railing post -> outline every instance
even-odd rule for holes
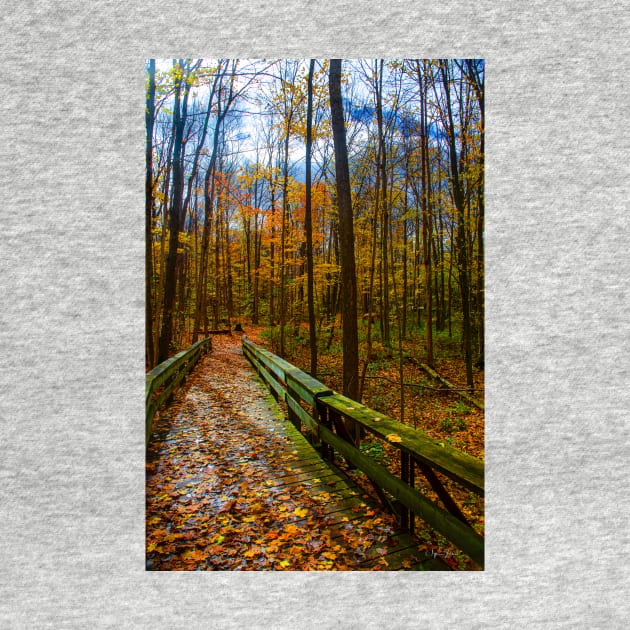
[[[326,414],[326,407],[315,397],[312,408],[312,417],[316,425],[317,426],[308,433],[307,438],[313,447],[321,453],[322,442],[317,432],[317,427],[322,421],[322,414]]]
[[[299,417],[293,410],[287,400],[288,415],[289,419],[296,429],[301,432],[301,421]],[[287,396],[292,398],[299,405],[299,395],[290,387],[290,381],[287,376],[285,379],[287,391]]]
[[[409,485],[413,488],[415,488],[415,460],[410,455],[409,472]],[[409,513],[409,530],[412,535],[415,531],[415,520],[416,516],[414,512],[410,510]]]
[[[316,404],[318,418],[317,419],[318,423],[332,431],[332,420],[330,416],[331,411],[328,407],[318,400],[317,399]],[[334,462],[334,449],[324,441],[318,437],[319,445],[314,445],[321,454],[322,458],[328,461]]]
[[[401,450],[400,452],[401,480],[412,488],[415,486],[415,477],[414,460],[409,454]],[[415,514],[405,506],[401,505],[400,508],[400,513],[401,527],[408,530],[412,534],[415,526]]]

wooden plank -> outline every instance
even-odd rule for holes
[[[317,460],[309,458],[298,463],[297,465],[284,467],[279,474],[281,476],[299,474],[299,473],[322,470],[333,472],[321,458],[317,458]]]
[[[286,469],[277,475],[274,479],[282,480],[295,477],[301,475],[310,475],[309,480],[315,478],[320,479],[327,474],[331,470],[325,466],[319,466],[309,463],[302,467],[291,470]]]
[[[321,481],[331,479],[333,478],[334,474],[328,474],[321,471],[319,476],[312,473],[297,473],[296,475],[283,477],[275,479],[273,480],[277,487],[287,487],[291,486],[302,485],[311,489],[316,485],[309,481],[313,478],[317,478]]]
[[[388,564],[388,570],[403,570],[403,564],[407,559],[411,565],[408,570],[441,571],[451,571],[452,569],[438,557],[427,556],[425,552],[421,550],[417,540],[408,546],[398,546],[389,548],[389,553],[383,556]],[[419,560],[413,561],[414,557]]]
[[[484,495],[484,465],[482,461],[448,446],[441,446],[437,440],[427,437],[415,429],[377,412],[342,395],[335,393],[334,395],[318,398],[321,403],[356,421],[373,434],[412,455],[482,496]],[[391,435],[400,437],[401,441],[388,439]]]
[[[318,396],[333,394],[332,390],[305,372],[295,367],[293,370],[287,372],[286,377],[287,386],[295,390],[302,400],[313,407]]]
[[[366,503],[360,496],[354,495],[350,495],[346,498],[342,497],[337,498],[321,508],[321,512],[324,514],[330,514],[341,511],[345,513],[345,512],[353,507],[359,506]]]
[[[366,550],[365,556],[360,565],[371,566],[375,563],[373,562],[383,557],[391,559],[395,554],[400,554],[404,558],[414,553],[421,544],[418,540],[406,533],[401,532],[397,532],[389,538],[383,546],[376,545]],[[380,548],[386,550],[385,556],[377,550]]]

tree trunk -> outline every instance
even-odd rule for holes
[[[458,254],[459,270],[459,280],[462,304],[463,324],[463,332],[462,332],[467,381],[467,385],[472,393],[474,386],[472,367],[471,329],[470,308],[470,289],[468,275],[468,262],[465,229],[465,201],[460,179],[450,94],[450,84],[445,61],[440,63],[440,68],[444,87],[448,122],[447,134],[449,145],[449,154],[453,192],[453,196],[458,215],[458,220],[456,250]]]
[[[330,64],[329,84],[331,115],[335,155],[335,164],[339,217],[340,260],[341,266],[343,334],[343,393],[356,401],[358,394],[358,345],[356,279],[354,252],[354,234],[346,136],[341,91],[341,59],[331,59]]]
[[[270,288],[269,311],[269,324],[272,328],[275,324],[275,238],[275,185],[271,159],[270,157],[270,173],[269,177],[270,195],[270,212],[271,216],[270,223]]]
[[[145,217],[145,293],[146,309],[145,313],[146,367],[150,370],[154,365],[153,322],[151,282],[153,277],[152,252],[152,220],[153,198],[153,131],[155,112],[155,59],[150,59],[148,68],[149,80],[145,117],[146,129],[146,173],[145,186],[146,194]]]
[[[228,109],[229,101],[222,110],[221,95],[222,82],[227,70],[227,65],[216,75],[207,108],[211,109],[214,94],[218,93],[217,104],[218,109],[213,136],[213,141],[211,158],[204,179],[204,221],[201,246],[200,265],[197,281],[195,316],[192,342],[195,343],[198,339],[198,334],[203,321],[204,329],[208,329],[207,316],[207,274],[209,259],[209,247],[214,207],[216,183],[216,165],[218,153],[221,126]]]
[[[262,225],[258,229],[258,216],[256,213],[254,220],[254,274],[253,297],[252,324],[258,324],[259,320],[259,288],[261,256],[262,236]]]
[[[389,210],[387,200],[387,187],[386,156],[383,125],[382,91],[383,87],[383,60],[380,60],[380,66],[375,66],[378,76],[375,82],[376,106],[378,133],[378,154],[380,158],[377,167],[381,173],[381,209],[382,213],[381,236],[382,286],[382,297],[381,326],[383,342],[387,348],[391,350],[391,340],[389,314],[390,307],[389,302],[389,262],[388,249],[389,227]]]
[[[419,62],[417,62],[418,78],[420,90],[421,110],[421,159],[422,181],[422,214],[423,250],[425,281],[425,331],[426,361],[429,366],[434,367],[432,323],[433,318],[432,307],[432,258],[431,251],[432,233],[430,187],[430,170],[428,150],[428,132],[427,127],[425,65],[425,73],[421,72]]]
[[[160,270],[159,277],[159,281],[156,288],[155,307],[156,315],[154,329],[154,354],[159,345],[159,339],[163,317],[164,275],[165,277],[167,233],[168,211],[170,196],[170,184],[171,178],[173,146],[175,133],[173,122],[172,132],[169,139],[166,155],[166,163],[164,171],[164,183],[162,191],[163,196],[162,211],[162,227],[161,232],[159,257],[158,261]],[[153,268],[157,268],[157,263]]]
[[[182,212],[184,175],[183,155],[184,151],[182,144],[183,133],[187,117],[187,104],[190,88],[190,84],[185,79],[177,78],[175,88],[174,121],[175,135],[173,153],[173,191],[169,227],[170,236],[169,243],[169,249],[166,262],[162,329],[159,342],[158,357],[158,363],[162,362],[170,356],[173,328],[173,311],[176,297],[177,269],[177,253],[179,242],[180,221]],[[185,84],[183,97],[181,93],[182,83]],[[183,65],[182,59],[179,66]]]
[[[289,138],[291,122],[290,116],[287,122],[287,127],[284,145],[283,176],[282,194],[283,192],[281,224],[280,262],[279,271],[279,315],[280,325],[279,356],[285,357],[285,336],[286,314],[285,283],[286,285],[286,248],[288,209],[288,170],[289,148]]]
[[[402,227],[403,231],[403,279],[402,302],[402,338],[406,337],[407,322],[408,300],[408,227],[407,210],[408,212],[408,163],[405,172],[405,176],[404,201]]]
[[[312,133],[313,87],[313,79],[315,60],[311,59],[309,67],[307,103],[306,142],[306,178],[305,221],[306,243],[307,283],[308,316],[309,324],[310,366],[310,375],[317,379],[317,348],[316,327],[314,303],[314,280],[313,257],[312,226],[312,193],[311,189]]]

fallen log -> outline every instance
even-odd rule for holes
[[[450,390],[457,394],[481,410],[485,410],[484,403],[472,397],[469,393],[454,386],[449,382],[438,374],[437,372],[427,365],[422,363],[417,364],[432,377],[444,385]]]
[[[232,334],[230,329],[226,329],[224,330],[214,330],[204,331],[202,330],[196,331],[196,334],[200,336],[204,336],[206,337],[210,335],[228,334]]]

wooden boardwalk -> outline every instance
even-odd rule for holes
[[[212,352],[204,357],[173,401],[156,419],[147,457],[147,570],[449,570],[449,566],[432,557],[420,540],[396,529],[393,517],[381,510],[371,496],[337,468],[323,461],[303,435],[286,418],[241,353],[239,337],[217,339]]]
[[[312,499],[321,504],[321,512],[329,529],[330,537],[346,547],[353,542],[347,535],[349,523],[353,529],[369,534],[370,527],[393,521],[362,488],[335,466],[323,460],[302,434],[287,419],[281,419],[283,428],[290,440],[296,458],[293,463],[285,467],[284,472],[275,478],[275,484],[282,486],[298,485],[307,488]],[[357,563],[355,569],[370,570],[378,565],[387,570],[448,570],[447,566],[430,558],[422,544],[417,538],[399,530],[392,524],[391,528],[382,531],[380,543],[364,550],[357,539],[357,547],[348,549],[356,555]]]

